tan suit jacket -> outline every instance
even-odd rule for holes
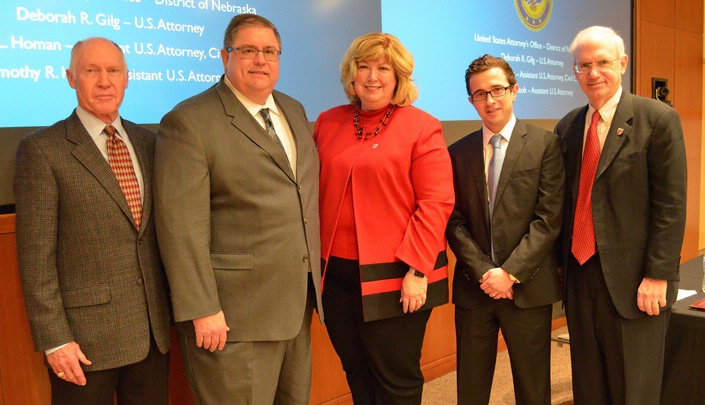
[[[286,117],[295,141],[297,157],[297,173],[295,177],[285,153],[238,100],[222,80],[202,93],[179,104],[162,119],[157,136],[155,190],[156,214],[160,246],[170,284],[177,329],[180,333],[194,335],[192,320],[223,310],[229,328],[228,341],[267,341],[292,339],[301,329],[306,305],[308,272],[312,274],[317,293],[320,315],[320,230],[318,212],[319,159],[311,135],[303,106],[294,99],[275,91],[274,99]]]
[[[153,167],[154,133],[126,120],[122,121],[141,166],[145,192],[141,227],[136,229],[126,199],[110,166],[74,112],[69,118],[29,135],[21,141],[17,153],[14,189],[16,199],[18,256],[23,290],[36,350],[43,351],[75,340],[93,365],[83,366],[86,371],[109,369],[135,363],[145,358],[150,348],[151,333],[161,352],[166,354],[170,341],[170,319],[165,279],[158,254],[152,207],[151,179]]]

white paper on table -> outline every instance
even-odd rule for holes
[[[696,294],[698,292],[694,290],[688,290],[680,289],[678,290],[677,301],[678,301]]]

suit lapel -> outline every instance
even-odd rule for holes
[[[72,154],[97,180],[129,219],[134,222],[130,209],[125,196],[109,164],[102,154],[93,140],[87,132],[75,112],[66,120],[67,140],[75,144]]]
[[[145,229],[145,225],[149,222],[152,212],[152,194],[150,191],[152,188],[152,160],[149,155],[149,148],[140,128],[122,119],[122,125],[128,131],[127,135],[132,145],[139,163],[143,181],[143,190],[142,214],[140,228],[140,233]]]
[[[232,118],[231,124],[257,145],[268,153],[285,174],[295,183],[295,178],[286,154],[276,143],[261,125],[255,119],[227,86],[222,79],[216,86],[216,90],[223,104],[226,114]]]
[[[516,165],[526,144],[526,138],[527,132],[526,125],[522,122],[517,120],[510,139],[502,166],[500,177],[498,182],[495,200],[495,208],[502,198],[503,193],[507,186]]]
[[[481,129],[470,135],[468,164],[471,175],[476,188],[476,195],[479,197],[477,202],[483,209],[483,211],[486,227],[489,231],[490,222],[487,191],[487,187],[484,164],[484,148],[482,131]]]
[[[572,204],[574,207],[577,200],[580,170],[582,159],[582,154],[585,123],[588,106],[585,106],[576,116],[574,121],[569,127],[572,132],[566,133],[566,153],[565,157],[566,175],[566,179],[571,185],[571,189],[566,191],[570,193]]]
[[[293,152],[296,156],[297,173],[302,173],[304,169],[302,166],[305,162],[305,160],[298,158],[303,154],[302,149],[304,147],[302,137],[308,137],[308,139],[312,139],[312,135],[308,127],[308,123],[305,119],[305,115],[303,116],[304,120],[301,120],[301,117],[289,114],[283,103],[280,102],[277,92],[276,91],[272,94],[280,111],[285,117],[291,132],[293,138],[294,146]]]
[[[597,181],[614,159],[628,137],[632,126],[628,123],[631,122],[634,115],[633,106],[633,99],[631,94],[623,91],[621,99],[618,105],[607,135],[599,160],[595,176],[595,181]]]

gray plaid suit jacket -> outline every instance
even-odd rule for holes
[[[135,149],[144,180],[144,197],[142,221],[139,231],[135,228],[129,206],[109,165],[85,129],[75,112],[67,119],[33,133],[22,140],[17,151],[14,191],[16,200],[18,257],[22,285],[36,351],[43,351],[75,340],[93,365],[83,367],[87,372],[118,367],[137,362],[145,358],[149,350],[151,332],[162,354],[168,352],[170,340],[170,319],[165,278],[159,257],[153,216],[151,184],[154,146],[154,133],[126,120],[122,122]]]

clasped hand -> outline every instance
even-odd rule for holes
[[[482,290],[493,299],[501,299],[505,298],[509,299],[513,299],[513,288],[514,282],[509,277],[509,273],[501,268],[492,268],[483,275],[480,281],[480,285]]]

